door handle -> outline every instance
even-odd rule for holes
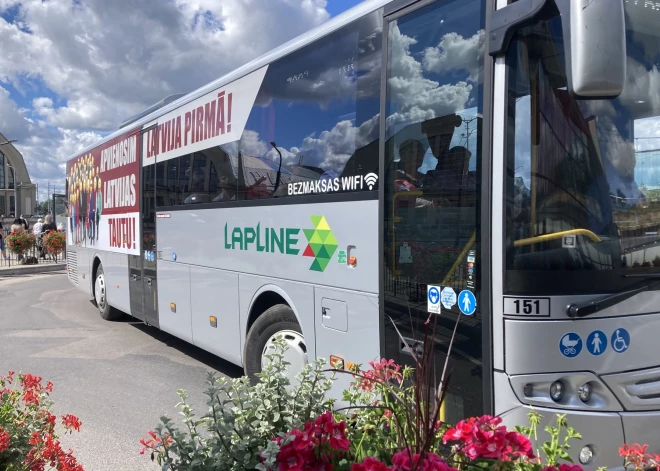
[[[136,281],[137,280],[137,276],[138,275],[134,274],[132,276],[133,281]]]
[[[152,285],[152,281],[151,278],[147,278],[147,282],[148,286],[151,286]]]
[[[327,317],[329,317],[329,313],[330,309],[326,307],[322,307],[322,316]]]

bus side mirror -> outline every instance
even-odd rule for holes
[[[493,12],[489,34],[489,55],[500,56],[505,54],[515,32],[521,28],[552,17],[558,12],[561,16],[565,56],[565,67],[569,92],[576,97],[590,99],[614,98],[620,95],[624,87],[626,75],[626,52],[625,19],[623,0],[520,0]]]
[[[626,76],[626,46],[624,9],[622,0],[556,0],[562,19],[562,24],[566,62],[565,65],[569,91],[576,96],[584,98],[616,98],[623,92]]]

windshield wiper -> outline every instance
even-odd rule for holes
[[[640,278],[644,279],[643,284],[637,288],[608,295],[602,298],[582,303],[570,304],[567,309],[567,315],[572,318],[578,318],[585,317],[618,304],[642,292],[648,291],[660,283],[660,273],[654,273],[652,274],[639,274],[623,275],[627,278]]]

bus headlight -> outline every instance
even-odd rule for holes
[[[590,463],[592,461],[593,457],[593,449],[588,445],[582,448],[579,455],[579,460],[582,465],[586,465]]]
[[[564,391],[564,387],[562,382],[560,381],[556,381],[551,384],[550,389],[550,396],[552,400],[556,402],[560,401],[563,397]]]
[[[592,389],[591,385],[588,383],[584,383],[578,390],[578,396],[582,402],[586,402],[585,403],[589,401],[591,395]]]

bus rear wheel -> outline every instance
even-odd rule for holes
[[[278,336],[282,336],[287,345],[287,349],[284,353],[284,360],[290,363],[288,370],[289,379],[293,382],[296,376],[308,362],[306,345],[301,328],[292,309],[286,305],[280,304],[272,307],[265,311],[254,323],[248,332],[244,354],[244,370],[253,385],[258,383],[259,379],[256,375],[268,364],[269,360],[266,356],[276,351],[274,341]]]
[[[107,300],[107,288],[106,281],[102,265],[99,265],[97,269],[94,287],[94,297],[101,316],[104,320],[115,320],[120,317],[121,313],[110,306]]]

